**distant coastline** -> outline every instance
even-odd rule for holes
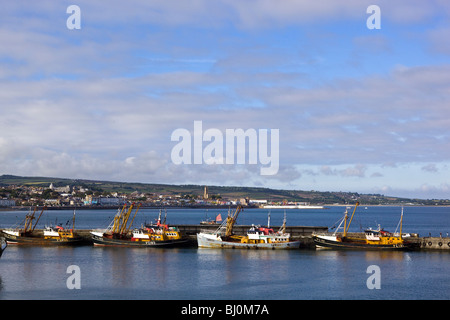
[[[140,209],[203,209],[201,208],[208,209],[222,209],[235,208],[236,205],[227,206],[223,205],[209,205],[201,206],[203,205],[183,206],[160,206],[142,205]],[[46,210],[112,210],[116,210],[122,207],[122,205],[117,206],[48,206]],[[18,211],[29,210],[31,206],[15,206],[11,207],[0,207],[0,211]],[[249,206],[245,209],[253,209],[258,208],[257,206]]]
[[[37,205],[46,205],[50,209],[106,209],[117,208],[125,203],[140,202],[143,207],[156,208],[227,208],[240,204],[250,208],[254,208],[269,205],[279,206],[286,205],[337,206],[353,205],[357,200],[363,206],[450,206],[450,199],[416,199],[388,196],[381,194],[364,194],[356,192],[315,191],[274,189],[258,187],[199,185],[178,185],[106,181],[43,177],[26,177],[10,175],[0,175],[0,210],[4,207],[8,210],[21,210]]]
[[[145,205],[140,207],[143,209],[165,209],[169,210],[174,209],[206,209],[204,210],[213,209],[223,209],[236,208],[236,205],[227,206],[225,205],[203,205],[181,206],[157,206]],[[46,208],[46,210],[116,210],[122,206],[52,206]],[[382,204],[378,205],[363,205],[366,207],[431,207],[450,207],[450,205],[430,205],[408,204],[407,205],[401,204]],[[326,207],[342,207],[349,206],[349,204],[332,204],[328,205],[324,205],[323,208],[313,208],[287,209],[290,210],[324,210],[329,209]],[[16,206],[12,207],[0,207],[0,211],[26,211],[30,209],[30,206]],[[256,206],[248,206],[244,208],[247,209],[277,210],[281,210],[284,208],[267,208]]]

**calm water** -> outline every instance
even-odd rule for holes
[[[312,250],[278,251],[224,250],[189,248],[160,249],[156,248],[107,248],[87,246],[70,248],[28,247],[9,245],[0,260],[0,299],[212,299],[216,300],[313,299],[450,299],[450,252],[383,252]],[[403,231],[436,236],[450,232],[450,208],[406,207],[404,213]],[[354,231],[379,224],[387,230],[394,231],[399,221],[401,208],[395,207],[363,207],[358,209],[352,225]],[[326,210],[287,210],[287,220],[289,225],[305,225],[332,226],[343,214],[344,207],[333,207]],[[115,211],[85,211],[79,210],[76,215],[76,228],[83,229],[106,227]],[[173,224],[197,223],[207,215],[212,218],[219,212],[225,217],[226,210],[175,210],[168,210],[167,221]],[[244,211],[238,219],[239,224],[267,223],[267,210],[252,209]],[[42,225],[58,222],[64,224],[72,218],[72,211],[48,211],[45,217],[41,218]],[[0,215],[0,228],[9,227],[21,221],[26,212],[14,212],[2,211]],[[70,274],[66,270],[71,264],[80,267],[81,289],[68,289],[66,283]],[[369,276],[367,269],[371,264],[380,267],[380,289],[368,290],[366,282]],[[135,221],[135,225],[155,219],[159,210],[141,210]],[[271,210],[271,225],[281,225],[284,210]]]

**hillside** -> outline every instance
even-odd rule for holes
[[[411,204],[418,205],[450,205],[450,200],[434,200],[412,199],[393,197],[377,194],[362,194],[354,192],[331,192],[292,190],[282,190],[266,188],[254,187],[220,186],[208,186],[209,195],[219,195],[223,198],[236,199],[247,197],[251,199],[265,199],[271,201],[281,201],[285,200],[289,201],[308,202],[312,204],[341,204],[354,203],[357,199],[363,205]],[[167,195],[195,195],[199,196],[203,194],[204,185],[175,185],[119,182],[87,180],[83,179],[70,179],[46,177],[25,177],[10,175],[2,175],[0,178],[0,187],[6,187],[14,185],[19,186],[31,186],[44,187],[49,186],[51,182],[55,187],[60,187],[68,185],[73,186],[81,186],[93,191],[104,192],[131,193],[136,191],[140,193],[162,194]]]

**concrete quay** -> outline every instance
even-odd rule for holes
[[[328,227],[316,226],[286,226],[286,232],[291,234],[292,237],[309,236],[314,232],[326,232],[328,229]],[[220,225],[177,225],[178,229],[185,235],[192,235],[196,236],[196,234],[202,231],[208,231],[212,232],[216,230]],[[245,235],[249,228],[251,228],[251,225],[233,225],[233,233],[239,235]],[[273,226],[271,227],[275,232],[281,227],[279,226]]]
[[[423,250],[450,250],[450,237],[424,237],[420,238],[420,249]]]

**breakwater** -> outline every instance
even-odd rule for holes
[[[286,226],[286,232],[290,233],[292,237],[305,236],[310,236],[314,232],[326,232],[328,229],[328,227],[322,226]],[[185,235],[196,235],[198,232],[206,230],[211,231],[215,230],[220,226],[216,225],[177,225],[176,227]],[[248,230],[251,226],[249,225],[234,225],[233,228],[233,232],[238,235],[245,235]],[[277,230],[281,227],[279,226],[273,226],[272,229]]]
[[[420,249],[425,250],[450,250],[450,237],[422,237],[424,238],[420,238]]]

